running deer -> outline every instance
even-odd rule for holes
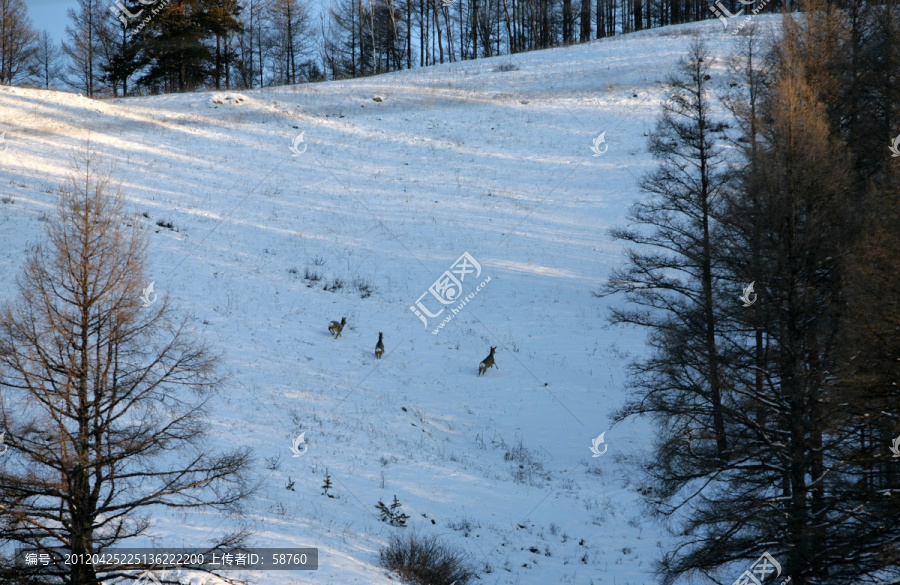
[[[490,349],[490,354],[480,363],[478,375],[482,375],[490,368],[496,366],[494,359],[494,355],[496,348],[492,346]]]
[[[379,332],[379,338],[377,343],[375,347],[375,355],[376,359],[380,359],[384,353],[383,334],[382,332]]]
[[[328,328],[329,332],[336,338],[340,336],[343,328],[346,324],[346,319],[347,318],[343,317],[340,322],[335,321],[331,321],[331,322]]]

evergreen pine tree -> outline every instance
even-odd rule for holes
[[[391,516],[391,526],[405,527],[409,516],[401,512],[400,509],[402,505],[399,501],[396,495],[394,495],[394,499],[390,508]]]
[[[380,513],[380,520],[389,524],[392,518],[392,514],[391,510],[380,499],[376,506]]]
[[[322,487],[323,491],[322,494],[330,498],[334,498],[334,495],[327,493],[332,488],[332,484],[328,470],[326,468],[326,473],[325,480]]]
[[[380,518],[382,522],[388,523],[392,526],[401,527],[405,527],[409,516],[401,512],[400,509],[402,505],[395,494],[393,501],[390,507],[389,507],[380,500],[376,506],[381,514]]]

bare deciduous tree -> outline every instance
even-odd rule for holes
[[[47,31],[42,31],[38,40],[32,76],[41,86],[47,89],[56,84],[59,78],[59,70],[61,58],[61,50],[58,44],[55,42]]]
[[[0,85],[11,85],[25,76],[28,71],[37,50],[37,43],[38,37],[32,26],[27,14],[27,8],[22,0],[0,0]]]
[[[18,298],[0,312],[0,423],[6,431],[7,452],[0,473],[0,541],[43,552],[58,546],[77,554],[96,553],[148,530],[151,512],[167,508],[210,508],[231,510],[252,491],[247,478],[249,451],[242,449],[216,454],[203,445],[205,407],[221,382],[215,371],[216,359],[204,345],[192,338],[184,320],[174,319],[166,300],[146,308],[139,298],[147,281],[144,266],[148,241],[137,227],[126,229],[121,197],[108,194],[109,178],[98,172],[96,158],[88,153],[81,158],[68,188],[63,190],[56,216],[47,229],[46,241],[30,249],[18,285]],[[20,568],[17,580],[84,585],[135,575],[112,567],[63,564]],[[240,529],[207,546],[238,545],[247,534]],[[0,559],[0,568],[12,564]]]
[[[98,62],[101,52],[99,48],[100,42],[98,30],[107,13],[101,13],[101,8],[97,0],[78,0],[78,10],[68,9],[68,15],[72,22],[65,30],[69,41],[62,44],[63,50],[69,59],[67,84],[81,92],[87,97],[93,97],[94,93],[99,90],[99,77],[101,72]]]
[[[298,71],[302,63],[302,55],[308,47],[310,39],[310,17],[308,4],[299,0],[272,0],[270,9],[273,28],[277,31],[278,45],[278,57],[279,82],[289,84],[299,83]]]

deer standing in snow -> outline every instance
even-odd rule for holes
[[[346,324],[346,319],[347,318],[343,317],[340,322],[335,321],[331,321],[331,322],[328,328],[329,332],[336,338],[340,336],[343,328]]]
[[[479,365],[479,370],[478,375],[480,376],[484,374],[489,368],[496,366],[494,359],[494,355],[496,348],[492,346],[490,349],[490,353]]]

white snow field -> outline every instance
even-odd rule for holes
[[[652,443],[651,424],[638,420],[612,426],[608,415],[624,402],[627,357],[643,353],[642,332],[606,326],[608,302],[592,295],[624,256],[607,229],[623,224],[628,205],[640,195],[636,179],[655,165],[645,147],[668,88],[663,83],[696,32],[708,37],[718,59],[713,82],[727,85],[723,58],[736,49],[735,38],[718,20],[621,36],[572,47],[412,70],[363,79],[238,92],[228,91],[95,101],[67,93],[0,87],[0,197],[0,299],[11,299],[26,247],[39,240],[75,153],[89,141],[119,182],[131,212],[151,234],[149,272],[159,296],[190,317],[196,332],[222,353],[222,372],[230,374],[207,420],[211,448],[252,447],[262,487],[246,505],[244,519],[216,514],[158,512],[147,538],[124,544],[135,546],[203,547],[211,535],[245,523],[256,530],[256,547],[318,547],[318,571],[233,572],[260,584],[382,585],[399,581],[379,564],[378,551],[395,531],[438,535],[469,553],[483,584],[652,584],[652,560],[674,543],[640,505],[638,463]],[[457,302],[425,327],[410,308],[465,251],[482,267],[463,281],[464,296],[490,276],[490,280],[436,335],[431,332]],[[410,518],[406,529],[380,522],[375,505],[396,495]],[[329,336],[327,323],[345,316],[349,322],[339,340]],[[497,365],[480,378],[476,371],[492,345]],[[307,453],[293,458],[291,440],[305,431]],[[592,457],[592,440],[605,431],[606,453]],[[334,499],[321,495],[326,468],[332,477]],[[384,332],[385,357],[373,358],[378,332]],[[421,303],[434,313],[441,305],[428,293]],[[596,157],[591,143],[603,131],[605,140]],[[773,30],[778,18],[759,16],[756,20]],[[201,583],[196,572],[183,582]],[[280,457],[276,470],[265,460]]]

